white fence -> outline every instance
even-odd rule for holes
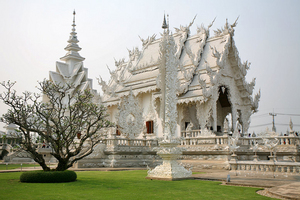
[[[243,172],[244,176],[246,174],[251,175],[251,173],[254,174],[259,174],[268,173],[273,172],[271,173],[286,174],[299,174],[300,172],[300,162],[286,162],[266,161],[229,161],[230,166],[231,170],[236,171]]]

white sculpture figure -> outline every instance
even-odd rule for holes
[[[232,135],[232,136],[236,138],[240,137],[240,132],[241,128],[240,130],[240,124],[238,123],[237,122],[236,127]]]
[[[264,145],[270,152],[270,157],[269,155],[270,160],[274,160],[275,162],[276,158],[276,155],[273,156],[272,153],[274,152],[275,154],[275,149],[278,144],[279,144],[279,141],[276,137],[274,140],[270,140],[265,138],[263,138]]]
[[[232,160],[236,160],[237,154],[236,156],[235,151],[239,148],[241,147],[239,146],[237,146],[237,145],[239,138],[240,137],[229,137],[228,140],[228,145],[226,149],[230,149],[229,150],[232,154],[231,156]]]
[[[259,144],[258,143],[255,139],[251,141],[251,145],[250,149],[253,150],[254,154],[255,153],[254,157],[254,161],[258,161],[257,151],[262,148],[259,147]]]
[[[177,123],[177,96],[176,96],[178,85],[177,86],[178,81],[177,76],[178,60],[176,57],[176,51],[175,42],[173,36],[169,34],[169,28],[164,17],[163,28],[165,29],[160,45],[160,61],[159,70],[161,75],[159,82],[160,88],[162,92],[162,97],[163,101],[162,105],[163,115],[163,132],[164,138],[162,142],[160,142],[160,147],[157,148],[157,153],[163,160],[163,164],[158,166],[152,170],[149,170],[147,178],[150,179],[170,179],[170,180],[186,178],[191,176],[192,174],[191,170],[187,170],[182,166],[178,164],[176,159],[182,154],[182,149],[178,145],[178,138],[175,138],[175,134]]]
[[[227,117],[226,119],[225,117],[224,122],[223,132],[227,134],[229,130],[229,123]]]
[[[193,126],[194,126],[192,122],[190,122],[187,127],[186,130],[187,132],[192,131]]]
[[[290,131],[291,133],[294,132],[293,129],[293,123],[291,118],[290,117],[289,128],[290,126]]]

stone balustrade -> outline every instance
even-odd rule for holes
[[[279,145],[300,145],[300,137],[294,136],[277,136],[277,137],[264,137],[265,139],[274,140],[276,138],[279,140],[278,146]],[[264,144],[262,137],[241,137],[240,136],[238,145],[251,145],[251,144],[254,139],[255,141],[262,145]]]
[[[201,135],[201,130],[193,130],[189,131],[182,131],[181,134],[182,142],[181,140],[181,145],[192,145],[211,144],[227,144],[228,138],[228,136],[205,136]],[[280,141],[278,145],[300,145],[300,137],[294,136],[278,136],[276,137],[263,137],[264,138],[266,139],[273,140],[276,138]],[[251,142],[252,144],[254,139],[257,142],[261,145],[265,144],[264,143],[262,137],[245,137],[240,137],[239,140],[238,145],[251,145]]]
[[[206,145],[204,144],[218,145],[227,144],[228,142],[228,137],[226,136],[208,136],[206,137],[191,137],[183,138],[181,141],[181,145],[189,145],[193,146],[196,145]]]
[[[232,171],[241,172],[245,172],[242,174],[247,175],[251,175],[262,173],[267,173],[269,172],[283,174],[298,174],[299,176],[300,170],[300,162],[280,162],[269,160],[271,161],[241,161],[231,160],[230,162],[229,160],[230,168]]]
[[[134,139],[120,138],[114,137],[116,138],[108,138],[103,140],[103,143],[106,143],[107,146],[142,146],[140,147],[145,146],[150,147],[154,146],[158,146],[158,142],[157,140],[149,139]]]
[[[191,146],[200,145],[228,145],[228,136],[200,136],[202,131],[198,130],[194,130],[192,131],[181,131],[181,145],[187,145]],[[132,139],[117,137],[113,137],[111,138],[107,138],[103,139],[103,143],[109,146],[147,146],[149,147],[154,146],[158,146],[158,139]],[[276,137],[279,140],[279,145],[300,145],[300,138],[292,136],[280,136]],[[262,137],[240,137],[239,140],[238,145],[251,145],[255,139],[260,145],[264,145]],[[269,139],[274,139],[275,137],[263,137]]]
[[[197,137],[201,136],[201,130],[193,130],[189,131],[183,131],[181,132],[181,136],[182,138]]]

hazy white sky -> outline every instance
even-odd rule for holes
[[[55,71],[55,62],[66,53],[64,49],[71,31],[72,13],[76,9],[76,30],[78,34],[79,46],[82,47],[81,56],[85,57],[84,65],[89,69],[89,77],[94,79],[94,87],[100,92],[101,88],[97,83],[95,78],[100,75],[106,80],[110,79],[106,64],[114,70],[114,59],[128,58],[128,49],[142,46],[138,35],[144,38],[162,32],[161,26],[164,12],[170,15],[170,27],[177,27],[189,24],[195,15],[198,15],[191,29],[192,34],[196,32],[196,27],[203,23],[206,27],[216,16],[217,18],[209,34],[214,35],[213,30],[224,26],[227,17],[230,24],[240,15],[234,38],[240,54],[242,61],[249,60],[252,64],[247,76],[249,82],[256,76],[256,92],[261,89],[262,94],[258,113],[253,116],[250,131],[258,132],[266,128],[261,124],[271,124],[272,118],[267,114],[271,112],[296,115],[292,117],[295,130],[300,130],[300,107],[299,103],[300,95],[299,83],[300,69],[300,11],[300,0],[271,0],[267,1],[241,0],[222,1],[182,0],[153,0],[149,1],[135,0],[113,0],[107,1],[95,0],[83,1],[53,0],[49,1],[23,0],[0,0],[0,50],[1,66],[0,81],[17,81],[16,90],[21,91],[36,91],[37,81],[49,77],[49,71]],[[279,115],[275,118],[278,132],[285,132],[290,119],[290,115]],[[6,113],[7,107],[0,102],[0,114]]]

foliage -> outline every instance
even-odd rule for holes
[[[62,171],[67,169],[72,166],[75,162],[87,156],[92,153],[93,149],[102,139],[100,129],[111,126],[110,122],[106,118],[106,110],[103,106],[93,102],[95,97],[90,90],[74,90],[75,86],[67,84],[62,85],[54,83],[50,81],[45,80],[39,83],[38,88],[43,95],[43,102],[40,94],[33,94],[29,92],[24,92],[20,97],[13,88],[15,83],[11,81],[0,83],[6,90],[0,97],[3,102],[10,107],[7,113],[2,116],[1,121],[7,124],[13,123],[19,126],[19,133],[22,138],[21,145],[24,150],[30,153],[35,161],[41,165],[44,171],[50,170],[46,164],[43,155],[38,152],[38,145],[36,144],[37,138],[33,136],[37,134],[39,138],[43,138],[52,150],[51,154],[58,160],[57,171]],[[77,138],[79,133],[80,138]]]
[[[256,192],[260,188],[242,187],[220,185],[221,182],[195,180],[173,181],[161,181],[145,179],[147,172],[145,171],[85,171],[83,172],[77,172],[77,181],[73,182],[56,184],[52,183],[39,184],[37,183],[23,183],[19,182],[19,177],[21,173],[4,173],[0,175],[0,191],[6,191],[1,193],[1,199],[20,199],[24,200],[53,199],[70,199],[75,200],[84,199],[88,200],[103,199],[128,199],[132,200],[139,199],[170,199],[174,200],[179,199],[210,199],[226,200],[239,199],[237,200],[250,199],[261,200],[270,198],[258,195]]]
[[[66,170],[64,171],[33,171],[25,172],[21,174],[20,179],[21,182],[34,183],[54,183],[69,182],[76,181],[77,176],[75,172],[73,171]]]

